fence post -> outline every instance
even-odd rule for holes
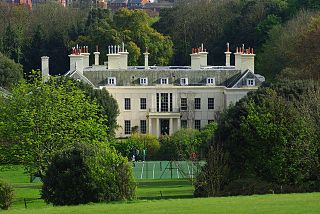
[[[27,202],[25,198],[24,197],[24,203],[26,209],[27,207]]]

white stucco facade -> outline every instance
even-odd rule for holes
[[[249,92],[256,90],[260,84],[264,81],[264,77],[254,73],[254,54],[253,49],[237,48],[234,54],[235,60],[235,66],[230,65],[231,52],[227,43],[226,64],[222,66],[207,66],[207,51],[202,46],[191,50],[191,66],[171,66],[161,67],[148,65],[149,52],[144,53],[145,65],[132,67],[128,66],[128,53],[123,44],[108,46],[107,65],[99,65],[99,52],[95,52],[95,61],[92,66],[88,66],[88,47],[83,49],[87,52],[83,55],[80,48],[73,48],[70,58],[70,70],[66,75],[83,81],[90,84],[96,88],[104,88],[114,97],[118,104],[120,113],[117,119],[119,127],[116,131],[116,136],[121,138],[130,136],[134,130],[143,133],[148,133],[159,137],[163,134],[172,134],[181,128],[190,128],[201,129],[212,121],[216,121],[220,115],[230,104],[234,104]]]

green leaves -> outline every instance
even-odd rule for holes
[[[0,161],[19,162],[26,166],[28,172],[42,174],[53,154],[77,142],[85,141],[92,144],[97,144],[101,142],[106,142],[107,138],[106,131],[108,127],[104,124],[105,119],[105,115],[100,115],[100,108],[95,102],[90,100],[71,80],[67,81],[62,84],[58,82],[56,78],[51,78],[48,82],[44,83],[41,79],[35,79],[33,83],[29,84],[22,82],[12,91],[12,95],[7,99],[3,101],[4,105],[0,107],[1,120],[0,127],[1,151],[2,155],[6,159]]]
[[[222,143],[230,154],[231,172],[231,178],[253,176],[269,182],[274,182],[278,184],[296,185],[300,185],[307,181],[315,180],[315,172],[319,166],[319,136],[317,132],[319,125],[313,118],[318,118],[318,110],[319,102],[312,107],[308,108],[314,101],[319,99],[319,92],[320,88],[318,83],[305,81],[303,82],[284,82],[273,85],[268,88],[261,88],[257,92],[250,94],[228,110],[219,122],[216,140]]]

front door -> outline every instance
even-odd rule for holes
[[[161,119],[160,122],[160,131],[161,135],[165,135],[165,134],[169,135],[169,119]]]

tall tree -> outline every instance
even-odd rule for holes
[[[26,167],[27,172],[36,174],[42,176],[50,160],[54,153],[78,142],[84,142],[94,144],[99,144],[107,141],[107,127],[104,123],[105,118],[99,114],[100,108],[96,103],[87,98],[83,91],[79,89],[72,81],[68,81],[63,84],[59,84],[54,77],[45,83],[40,79],[35,79],[31,85],[23,82],[13,89],[11,96],[6,99],[1,99],[0,112],[1,116],[0,123],[0,154],[1,162],[11,162],[20,163]]]
[[[23,77],[23,72],[22,67],[21,65],[16,63],[12,60],[0,53],[0,87],[7,89],[11,89],[13,85],[18,83]]]

